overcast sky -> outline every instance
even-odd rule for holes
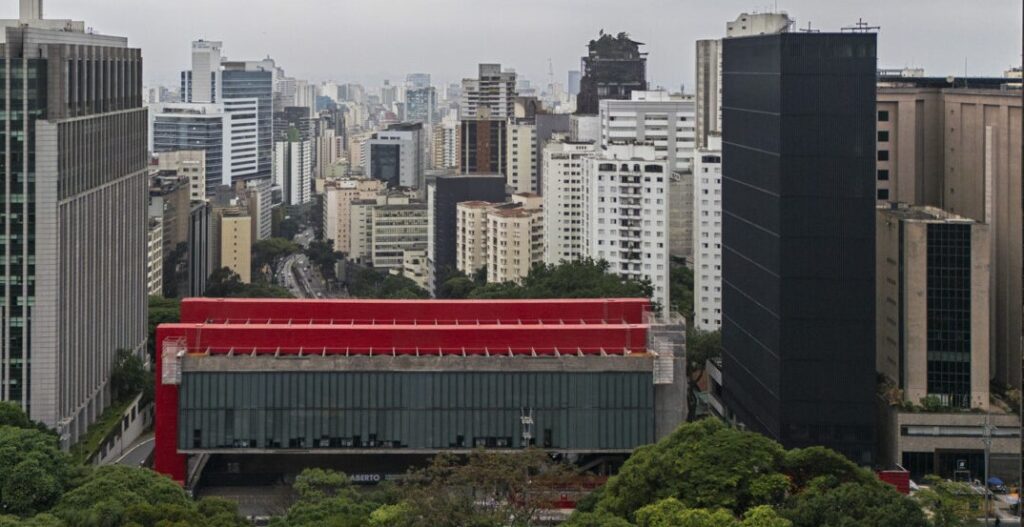
[[[772,0],[45,0],[45,17],[83,20],[98,32],[129,37],[130,44],[143,50],[147,83],[177,84],[178,72],[188,66],[190,41],[200,38],[224,41],[225,54],[233,60],[256,59],[271,54],[290,76],[316,81],[331,80],[376,84],[384,79],[401,80],[408,72],[431,72],[436,84],[474,75],[478,62],[499,62],[539,85],[547,84],[549,57],[553,63],[556,81],[565,83],[566,70],[577,69],[587,42],[601,30],[614,33],[624,30],[647,45],[649,78],[653,84],[677,89],[681,82],[692,92],[695,39],[722,37],[726,22],[741,12],[774,7]],[[799,25],[834,31],[861,18],[880,27],[879,64],[883,67],[923,66],[929,75],[964,74],[965,64],[969,75],[996,75],[1021,61],[1021,0],[779,0],[778,9],[787,11]],[[16,18],[18,0],[0,0],[0,18]]]

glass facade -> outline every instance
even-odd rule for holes
[[[254,98],[258,100],[258,114],[257,118],[258,138],[258,167],[256,178],[267,179],[271,178],[273,151],[273,83],[271,71],[253,71],[225,70],[222,74],[222,95],[224,99],[241,98]]]
[[[397,188],[401,185],[400,176],[400,145],[394,144],[376,144],[371,145],[370,166],[370,177],[385,182],[389,188]]]
[[[0,236],[0,259],[5,267],[0,275],[4,290],[0,303],[8,312],[6,341],[3,345],[8,352],[6,363],[0,365],[0,379],[1,399],[28,404],[30,357],[25,353],[30,347],[30,306],[34,305],[35,285],[35,248],[33,230],[35,215],[35,121],[45,117],[46,105],[46,64],[45,60],[31,59],[26,61],[0,59],[0,99],[6,101],[5,116],[9,124],[10,136],[5,132],[8,128],[0,127],[0,148],[9,148],[0,159],[0,171],[9,176],[5,185],[0,185],[0,220],[4,224],[3,228],[11,233],[9,237]]]
[[[208,118],[180,116],[169,117],[158,116],[154,119],[153,130],[153,148],[156,153],[184,150],[204,150],[206,154],[206,175],[207,189],[209,190],[221,184],[223,173],[223,122],[221,118]]]
[[[940,398],[945,405],[969,408],[971,396],[971,226],[967,224],[936,223],[928,225],[927,268],[927,393]]]

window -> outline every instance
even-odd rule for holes
[[[877,139],[879,143],[885,143],[889,142],[889,132],[887,131],[878,131],[877,134]]]
[[[879,111],[878,114],[878,121],[881,122],[888,122],[889,120],[889,112],[887,111]]]
[[[877,194],[877,199],[880,200],[888,200],[889,198],[889,190],[887,189],[878,189]]]
[[[877,160],[881,162],[888,161],[889,161],[889,151],[887,150],[879,150],[877,156]]]
[[[877,177],[878,181],[887,181],[890,179],[889,174],[889,170],[885,169],[882,169],[877,171]]]

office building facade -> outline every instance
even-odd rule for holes
[[[1,142],[5,159],[3,174],[9,190],[0,205],[0,220],[9,236],[0,242],[0,251],[6,260],[3,294],[5,308],[0,315],[0,400],[11,401],[27,411],[30,418],[55,429],[64,448],[77,441],[111,402],[110,375],[117,348],[142,353],[146,337],[147,251],[148,236],[147,191],[146,111],[142,103],[142,56],[140,50],[128,47],[127,39],[84,32],[84,24],[42,20],[42,1],[23,1],[20,20],[0,22],[4,35],[0,48],[0,72],[7,87],[4,105],[6,140]]]
[[[837,450],[859,464],[870,465],[874,459],[876,432],[875,403],[875,236],[874,181],[876,38],[874,34],[789,33],[723,40],[723,367],[725,400],[741,423],[790,447],[821,445]]]
[[[479,64],[478,77],[463,79],[462,84],[460,110],[460,119],[469,119],[487,118],[503,120],[512,119],[515,115],[515,100],[517,95],[516,84],[516,73],[511,71],[502,71],[501,64]]]

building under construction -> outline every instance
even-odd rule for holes
[[[411,465],[442,452],[467,452],[476,448],[512,450],[535,446],[580,462],[623,459],[636,447],[653,442],[675,429],[686,417],[686,389],[683,322],[657,324],[646,299],[480,301],[274,300],[192,299],[182,302],[181,323],[161,325],[157,330],[156,469],[191,487],[205,468],[223,481],[234,478],[250,484],[259,480],[278,481],[306,466],[336,467],[352,474],[371,472],[373,480],[404,472]]]

